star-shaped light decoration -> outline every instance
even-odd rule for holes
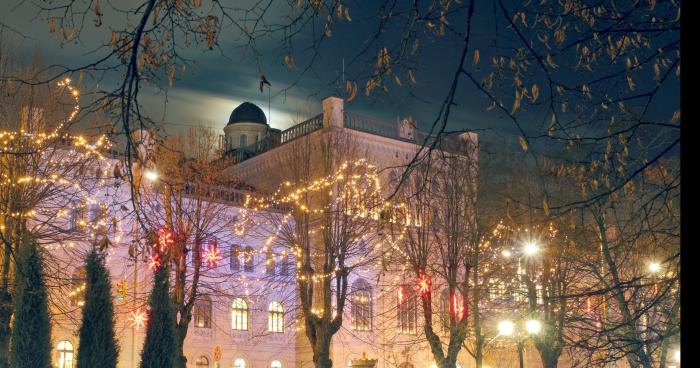
[[[422,297],[424,297],[430,292],[431,286],[430,278],[425,274],[421,274],[418,276],[417,283],[417,289],[420,293]]]
[[[465,311],[464,304],[459,298],[457,294],[453,292],[452,299],[452,312],[456,319],[461,320],[462,320]]]
[[[173,233],[169,230],[166,228],[160,228],[157,233],[158,237],[158,245],[161,253],[162,252],[163,252],[171,246],[172,246],[174,242]]]
[[[204,260],[209,267],[217,267],[222,259],[220,250],[215,243],[204,248]]]
[[[135,327],[137,329],[144,327],[146,322],[148,321],[148,318],[146,312],[141,310],[139,307],[137,310],[131,311],[129,319],[131,327]]]
[[[154,271],[154,272],[157,271],[161,264],[161,262],[157,254],[154,254],[150,256],[148,264],[148,269]]]

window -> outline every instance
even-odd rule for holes
[[[281,362],[277,360],[273,360],[270,367],[273,368],[282,368],[282,364]]]
[[[243,148],[247,146],[247,136],[245,134],[241,134],[239,138],[240,149],[241,148]]]
[[[74,349],[72,344],[68,341],[60,341],[57,346],[58,356],[58,368],[73,368]]]
[[[249,312],[248,306],[245,300],[241,298],[235,298],[232,303],[232,330],[241,330],[246,331],[248,330]]]
[[[246,363],[244,359],[240,358],[236,358],[234,362],[234,367],[237,368],[244,368],[246,367]]]
[[[244,259],[244,271],[247,272],[254,272],[254,251],[252,247],[248,246],[246,248],[245,246]]]
[[[409,285],[404,285],[399,287],[398,300],[397,306],[398,312],[398,333],[415,334],[417,329],[417,303],[414,289]]]
[[[291,255],[284,255],[284,253],[281,257],[281,261],[278,274],[282,276],[286,276],[290,275],[292,266],[293,258],[292,260]]]
[[[201,356],[196,360],[195,365],[197,367],[208,367],[210,366],[209,361],[209,359],[205,356]]]
[[[265,272],[270,275],[274,275],[276,270],[276,265],[275,254],[270,250],[269,249],[266,253]]]
[[[451,311],[451,302],[449,292],[449,288],[446,288],[441,291],[440,298],[441,317],[442,325],[445,330],[449,329],[450,325]]]
[[[80,267],[75,270],[72,276],[71,281],[71,290],[69,294],[71,303],[71,305],[76,306],[83,306],[85,297],[86,277],[86,271],[85,267]]]
[[[352,320],[352,329],[360,331],[370,331],[372,328],[372,287],[364,280],[357,280],[352,286],[351,304]]]
[[[276,333],[284,333],[284,310],[283,305],[276,301],[270,303],[268,310],[268,331]]]
[[[204,296],[196,300],[194,307],[194,323],[195,327],[202,328],[211,328],[212,310],[212,302],[209,296]]]
[[[87,221],[86,214],[87,216],[86,206],[84,203],[76,202],[71,202],[72,207],[70,215],[70,230],[81,231],[83,230],[85,225]]]
[[[234,271],[237,271],[241,269],[241,249],[240,245],[233,245],[231,246],[230,257],[230,269]]]

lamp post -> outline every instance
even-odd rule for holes
[[[505,320],[499,322],[498,327],[499,335],[504,336],[513,337],[516,343],[518,352],[519,366],[520,368],[524,368],[524,347],[527,337],[538,334],[541,330],[541,323],[539,320],[532,319],[525,321],[524,326],[520,326],[520,329],[516,329],[516,325],[513,321]],[[522,327],[524,327],[524,332],[522,328]]]

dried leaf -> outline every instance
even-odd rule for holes
[[[55,31],[55,19],[53,18],[52,17],[49,21],[49,28],[51,33],[54,33]]]
[[[402,86],[402,83],[399,76],[397,75],[395,75],[395,82],[398,86]]]
[[[337,9],[337,17],[341,19],[342,21],[343,15],[343,7],[341,3],[339,3]]]
[[[412,70],[409,69],[408,72],[408,77],[411,84],[416,85],[416,80],[412,71]]]
[[[516,90],[515,93],[515,97],[511,110],[510,115],[514,114],[520,107],[522,95],[520,92],[521,91]]]
[[[344,11],[345,17],[348,22],[351,22],[352,20],[352,18],[350,16],[348,7],[346,6]]]
[[[548,203],[546,199],[543,199],[543,209],[546,216],[549,216],[550,213],[550,209]]]
[[[414,41],[411,52],[412,55],[415,55],[419,47],[419,40],[417,37]]]
[[[167,71],[167,75],[168,83],[169,87],[172,87],[175,74],[175,66],[172,64],[168,66]]]
[[[330,28],[328,24],[326,24],[324,28],[324,35],[329,38],[332,37],[332,33]]]
[[[675,124],[679,122],[681,117],[681,112],[680,110],[676,110],[673,115],[671,121],[672,124]]]
[[[284,62],[288,69],[290,70],[294,70],[296,67],[292,56],[288,54],[285,54],[284,58]]]
[[[538,99],[539,93],[539,89],[537,85],[538,84],[533,84],[531,88],[532,102],[534,102]]]
[[[480,56],[479,51],[480,50],[476,49],[474,51],[474,60],[473,64],[476,65],[478,64]]]
[[[519,136],[519,142],[521,146],[521,148],[525,151],[529,150],[528,149],[528,145],[527,141],[523,136]]]

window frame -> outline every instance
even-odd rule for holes
[[[284,317],[285,310],[283,304],[279,302],[273,300],[268,307],[268,332],[275,333],[285,333],[284,323],[285,325],[285,315]]]
[[[233,299],[231,303],[231,329],[237,331],[248,331],[250,324],[250,309],[245,299],[238,297]],[[242,303],[237,303],[239,301]]]

